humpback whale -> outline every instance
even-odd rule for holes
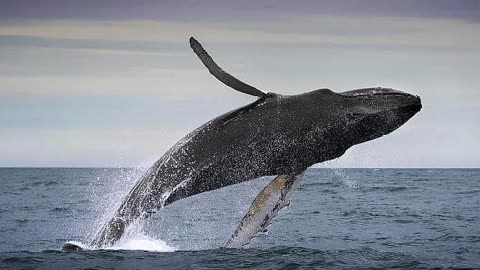
[[[219,116],[196,129],[184,137],[172,147],[139,179],[110,220],[104,225],[90,244],[93,247],[102,247],[114,244],[123,234],[125,230],[131,223],[148,217],[160,209],[180,199],[264,176],[278,176],[257,197],[242,222],[228,243],[226,247],[239,247],[247,243],[259,229],[266,227],[279,209],[286,205],[291,192],[297,185],[306,169],[315,164],[340,157],[352,146],[377,138],[392,132],[405,123],[422,108],[419,96],[388,88],[365,88],[338,93],[326,88],[295,95],[284,95],[260,90],[241,81],[219,67],[198,41],[191,37],[190,46],[211,74],[226,85],[240,92],[257,97],[254,102]]]

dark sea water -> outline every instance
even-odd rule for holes
[[[340,269],[363,268],[392,269],[459,268],[480,268],[480,169],[309,169],[299,189],[293,194],[291,206],[281,211],[268,230],[255,238],[246,249],[226,249],[222,248],[235,229],[256,195],[271,178],[264,178],[199,195],[177,202],[157,213],[144,223],[133,226],[124,238],[111,250],[93,250],[81,252],[61,252],[61,246],[68,240],[88,243],[116,208],[143,171],[138,169],[82,169],[54,168],[50,169],[0,168],[0,268],[9,269],[235,269],[243,268],[272,269]]]

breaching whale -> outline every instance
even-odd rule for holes
[[[104,225],[90,244],[93,248],[111,245],[120,239],[128,225],[135,221],[144,219],[160,209],[178,200],[200,193],[265,176],[279,175],[257,197],[246,215],[228,243],[226,247],[240,247],[249,241],[259,229],[268,225],[276,212],[288,203],[288,198],[307,168],[315,164],[340,157],[352,146],[380,137],[393,131],[401,126],[421,109],[421,101],[418,96],[387,88],[367,88],[338,93],[328,89],[320,89],[297,95],[283,95],[271,92],[266,93],[237,79],[220,68],[198,42],[192,36],[190,46],[213,76],[233,89],[259,98],[252,103],[224,114],[210,121],[191,132],[169,149],[138,181],[110,220]]]

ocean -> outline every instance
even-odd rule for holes
[[[61,247],[67,240],[87,244],[116,209],[144,170],[116,168],[0,168],[0,268],[5,269],[350,269],[354,268],[397,269],[454,268],[480,268],[480,169],[339,169],[313,168],[308,170],[300,186],[293,194],[290,205],[279,213],[266,232],[262,232],[244,249],[229,249],[223,248],[257,194],[273,177],[267,177],[201,194],[174,203],[158,212],[142,223],[132,225],[123,239],[110,249],[75,252],[62,252]]]

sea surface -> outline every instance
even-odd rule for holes
[[[480,268],[480,169],[309,169],[299,188],[293,194],[290,206],[282,210],[266,232],[260,234],[244,249],[227,249],[223,247],[248,209],[255,196],[272,178],[262,178],[195,196],[176,202],[155,214],[145,222],[133,225],[119,243],[109,249],[74,252],[61,252],[61,246],[67,241],[75,241],[87,245],[102,225],[113,213],[145,169],[93,168],[0,168],[0,268],[5,269],[285,269],[341,269],[364,268],[389,269]]]

